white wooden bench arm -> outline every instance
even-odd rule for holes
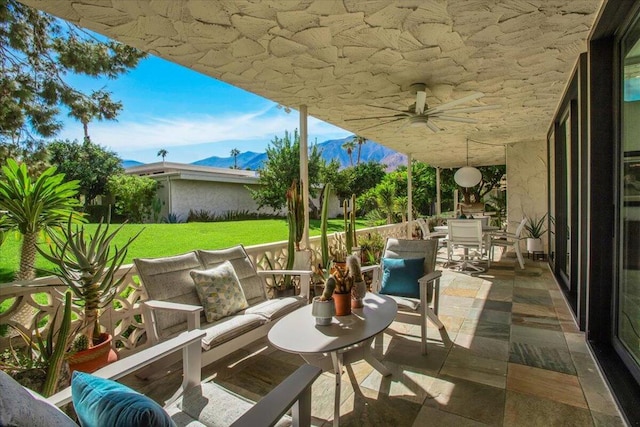
[[[293,426],[309,427],[311,418],[311,387],[316,378],[323,372],[320,368],[305,364],[299,368],[232,424],[232,427],[252,427],[260,425],[275,425],[288,410],[292,409]]]
[[[183,370],[184,374],[182,384],[175,397],[183,393],[187,389],[201,383],[201,341],[206,332],[199,330],[195,330],[182,333],[175,337],[108,365],[96,371],[93,375],[104,378],[116,380],[177,351],[182,350]],[[59,407],[71,401],[71,387],[68,387],[49,397],[48,401]]]

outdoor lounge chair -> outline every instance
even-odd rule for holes
[[[256,404],[212,382],[201,383],[201,360],[200,341],[205,334],[202,330],[182,333],[176,337],[111,364],[91,374],[91,381],[104,384],[101,378],[117,380],[171,353],[182,351],[183,369],[183,381],[180,388],[164,407],[166,414],[149,399],[121,385],[116,385],[119,389],[81,391],[74,401],[76,412],[92,415],[91,421],[97,424],[107,419],[113,422],[116,418],[121,426],[129,423],[121,418],[140,422],[150,416],[169,418],[177,425],[235,426],[279,425],[311,426],[311,385],[321,373],[321,368],[303,365]],[[72,388],[68,387],[47,399],[25,389],[7,375],[0,371],[0,425],[30,425],[36,427],[77,425],[56,408],[72,401]],[[290,408],[292,417],[283,416]]]
[[[381,265],[367,267],[363,267],[363,271],[375,271],[371,291],[387,294],[396,301],[399,310],[419,313],[421,330],[421,351],[423,355],[427,354],[427,319],[436,325],[444,339],[448,339],[444,326],[437,316],[439,297],[439,283],[442,272],[435,270],[438,245],[438,239],[426,240],[409,240],[389,238],[386,243],[382,258]],[[399,311],[399,317],[403,316]]]
[[[312,273],[310,270],[280,270],[258,271],[242,245],[219,250],[200,250],[170,257],[142,259],[134,259],[139,277],[150,299],[143,302],[143,314],[147,336],[151,344],[155,344],[185,330],[201,329],[207,332],[202,341],[203,355],[203,365],[205,366],[265,336],[275,321],[283,316],[308,302],[310,277]],[[248,307],[208,323],[202,314],[203,306],[190,273],[215,268],[221,265],[229,260],[237,277]],[[268,299],[263,277],[276,274],[300,275],[300,292],[298,296]],[[220,299],[220,304],[225,303],[224,299]]]

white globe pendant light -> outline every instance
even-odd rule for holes
[[[478,169],[474,167],[465,166],[457,170],[454,175],[454,179],[457,184],[462,187],[466,188],[475,186],[481,181],[482,175]]]
[[[459,186],[467,188],[475,186],[481,182],[482,176],[481,172],[477,168],[468,166],[468,138],[467,141],[467,166],[461,168],[456,171],[454,175],[454,180]]]

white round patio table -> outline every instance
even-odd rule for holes
[[[336,386],[335,391],[334,416],[333,425],[339,426],[340,391],[342,368],[344,364],[363,359],[384,376],[390,375],[390,371],[371,353],[371,344],[376,335],[385,330],[393,321],[397,312],[397,303],[386,295],[367,293],[363,301],[365,307],[358,309],[352,309],[352,314],[345,316],[334,316],[330,325],[318,326],[315,319],[311,314],[312,305],[309,304],[283,317],[272,327],[268,334],[268,338],[273,346],[286,352],[296,353],[303,357],[308,363],[315,364],[312,357],[321,354],[331,357]]]

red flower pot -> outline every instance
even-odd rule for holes
[[[351,314],[351,292],[347,293],[334,293],[333,298],[335,305],[336,312],[335,316],[345,316]]]
[[[71,373],[76,370],[83,372],[90,373],[95,371],[105,366],[110,363],[115,362],[118,358],[117,353],[111,348],[112,337],[110,334],[104,333],[100,335],[101,340],[100,344],[98,344],[85,350],[74,353],[67,356],[67,359]]]

